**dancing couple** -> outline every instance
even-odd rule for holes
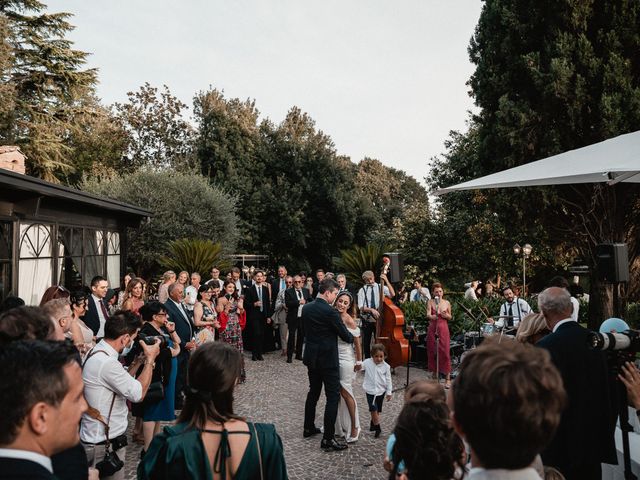
[[[305,438],[322,432],[315,425],[316,406],[324,384],[326,399],[324,417],[324,430],[321,445],[322,450],[344,450],[348,445],[335,439],[336,425],[339,433],[349,441],[356,441],[359,433],[357,406],[353,395],[352,382],[356,371],[359,367],[356,361],[353,346],[355,336],[360,336],[353,317],[353,299],[348,292],[339,292],[339,284],[332,279],[326,279],[319,282],[317,299],[306,305],[302,312],[302,318],[305,334],[305,346],[303,360],[308,369],[309,389],[305,405],[304,434]],[[344,400],[338,416],[341,395]],[[331,306],[336,301],[336,310]],[[359,341],[357,349],[359,354]]]

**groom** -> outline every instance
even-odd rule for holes
[[[354,342],[353,336],[348,332],[341,319],[339,314],[332,306],[339,290],[339,285],[332,279],[326,279],[319,282],[317,299],[302,308],[302,318],[305,334],[305,342],[303,362],[308,367],[309,389],[305,405],[304,437],[308,437],[321,432],[315,425],[315,419],[316,407],[323,385],[325,389],[326,401],[324,416],[324,432],[320,447],[324,450],[343,450],[347,448],[346,444],[337,442],[334,438],[336,417],[340,395],[339,369],[337,336],[349,344]]]

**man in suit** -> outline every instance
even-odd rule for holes
[[[272,307],[272,312],[275,307],[275,302],[277,298],[279,292],[286,289],[286,283],[287,271],[286,267],[280,265],[277,270],[278,276],[272,281],[271,285]]]
[[[176,282],[168,287],[169,298],[164,305],[169,316],[169,320],[175,323],[175,329],[181,341],[181,346],[180,353],[177,358],[178,366],[175,391],[176,399],[176,409],[181,408],[183,402],[182,391],[186,381],[186,373],[190,352],[195,348],[194,333],[194,329],[191,318],[182,301],[184,297],[184,286]]]
[[[303,288],[303,279],[297,274],[293,280],[293,288],[290,288],[285,291],[285,303],[287,310],[287,323],[289,334],[287,345],[287,363],[292,363],[293,354],[295,348],[295,358],[302,361],[302,350],[304,334],[302,328],[302,314],[303,306],[313,300],[310,293],[307,288]]]
[[[601,463],[617,463],[614,435],[616,414],[610,396],[612,379],[608,375],[606,356],[602,351],[590,349],[587,342],[589,332],[571,318],[572,310],[571,296],[565,288],[552,287],[543,291],[538,298],[538,304],[551,333],[535,344],[546,349],[551,353],[552,361],[561,373],[569,401],[568,408],[563,412],[560,425],[552,441],[542,454],[543,464],[557,468],[569,480],[577,479],[586,480],[601,478]]]
[[[37,340],[13,341],[0,349],[0,396],[3,400],[3,413],[0,417],[0,479],[55,479],[50,457],[55,454],[79,444],[79,424],[81,416],[88,409],[83,394],[83,385],[79,356],[76,348],[64,342],[45,342]]]
[[[104,326],[109,315],[104,299],[108,291],[108,282],[103,276],[95,276],[91,281],[90,287],[91,291],[88,301],[88,307],[83,319],[86,325],[91,328],[95,336],[99,338],[104,337]]]
[[[265,278],[263,271],[257,270],[254,274],[254,285],[246,289],[244,304],[247,314],[247,326],[251,333],[252,355],[252,361],[264,360],[262,355],[264,347],[265,335],[267,329],[271,329],[271,306],[272,304],[268,287],[264,282]]]
[[[338,336],[347,343],[353,343],[354,339],[343,324],[339,314],[331,305],[335,301],[338,290],[338,283],[331,279],[320,281],[317,298],[302,309],[302,321],[304,325],[305,339],[305,347],[303,361],[308,370],[309,384],[309,390],[305,404],[304,437],[308,437],[321,432],[315,425],[315,419],[316,407],[323,385],[325,389],[326,401],[324,416],[324,432],[320,447],[324,450],[342,450],[347,448],[347,444],[337,442],[334,437],[335,431],[335,424],[340,394],[338,347],[337,340]]]
[[[538,454],[551,439],[560,422],[562,409],[567,403],[560,374],[554,366],[548,353],[533,346],[518,343],[514,341],[500,343],[496,340],[489,340],[466,354],[447,400],[450,407],[452,427],[471,447],[471,467],[468,480],[539,480],[540,476],[531,465]]]

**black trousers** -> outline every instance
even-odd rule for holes
[[[370,357],[370,353],[371,341],[373,337],[375,340],[376,323],[366,321],[362,319],[362,327],[361,327],[363,346],[363,358],[365,359]]]
[[[315,425],[316,406],[320,396],[323,384],[325,389],[326,403],[324,414],[324,429],[323,438],[327,440],[333,440],[335,432],[335,424],[340,396],[339,367],[315,369],[308,368],[309,390],[305,405],[304,429],[313,429]]]
[[[252,317],[250,322],[251,334],[252,356],[257,357],[261,356],[263,352],[264,338],[266,326],[266,319],[261,315],[257,315]]]
[[[181,349],[181,351],[177,358],[177,373],[175,387],[175,402],[176,406],[182,406],[183,402],[183,389],[186,383],[187,369],[190,353],[184,349]]]
[[[293,357],[294,353],[294,346],[295,348],[295,353],[296,357],[301,358],[303,345],[304,335],[302,328],[302,323],[301,318],[296,317],[287,322],[288,328],[287,353],[287,356],[289,359]]]

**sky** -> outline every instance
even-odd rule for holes
[[[444,144],[451,130],[466,130],[468,111],[475,109],[466,84],[474,69],[466,52],[481,10],[481,0],[242,0],[152,0],[44,0],[50,12],[70,12],[76,29],[68,35],[77,49],[91,53],[88,66],[99,68],[98,94],[105,104],[126,100],[126,93],[148,82],[154,86],[167,85],[172,93],[192,108],[194,93],[213,87],[224,91],[227,98],[255,99],[260,114],[279,124],[293,105],[298,107],[314,118],[317,128],[332,137],[338,154],[349,156],[354,163],[368,156],[405,171],[420,181],[428,174],[428,159],[445,151]]]

